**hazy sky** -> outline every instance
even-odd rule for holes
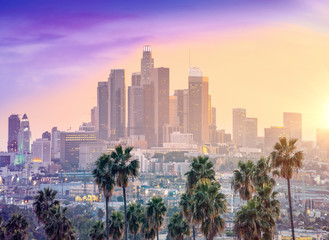
[[[304,139],[315,139],[315,128],[329,127],[329,6],[328,0],[265,0],[212,0],[120,1],[60,0],[52,1],[38,0],[0,0],[0,151],[6,149],[8,130],[8,116],[13,113],[21,114],[26,113],[30,120],[33,139],[40,137],[43,132],[57,126],[60,130],[77,129],[81,122],[90,120],[90,108],[97,104],[96,91],[98,81],[106,81],[111,68],[126,68],[126,85],[130,85],[132,72],[140,71],[140,61],[143,45],[151,44],[156,67],[170,67],[170,93],[175,89],[186,88],[189,62],[189,50],[191,65],[199,67],[209,79],[210,91],[213,105],[217,108],[217,126],[231,132],[233,107],[246,107],[248,116],[259,118],[259,136],[263,135],[263,128],[275,125],[282,125],[282,111],[299,112],[303,113],[303,131]]]

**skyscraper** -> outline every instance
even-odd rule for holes
[[[188,89],[183,89],[185,90],[175,90],[175,92],[174,94],[177,98],[177,112],[179,124],[179,126],[183,131],[185,133],[189,132],[188,131],[188,112],[189,102],[189,93]]]
[[[14,114],[12,114],[8,119],[8,143],[7,148],[8,152],[17,152],[18,150],[18,137],[20,126],[20,119],[18,115]]]
[[[283,118],[284,126],[287,130],[290,138],[296,138],[300,141],[298,141],[299,143],[302,139],[302,114],[300,113],[296,113],[284,112],[283,114]]]
[[[243,122],[243,140],[242,145],[243,147],[252,148],[256,148],[257,142],[257,122],[257,118],[245,118]]]
[[[61,132],[56,128],[58,127],[53,127],[51,133],[52,138],[51,139],[51,155],[52,159],[59,159],[60,157],[60,134]]]
[[[154,60],[152,57],[152,50],[151,46],[147,45],[143,47],[143,56],[141,60],[141,84],[143,85],[150,84],[151,82],[151,71],[154,67]]]
[[[288,133],[287,129],[283,128],[285,127],[272,126],[272,127],[264,129],[264,152],[268,154],[269,153],[272,151],[273,151],[275,143],[278,142],[280,137],[287,137]]]
[[[42,139],[47,139],[49,142],[51,139],[51,133],[47,131],[42,134]]]
[[[144,91],[142,86],[141,85],[141,77],[140,73],[133,73],[132,76],[132,86],[128,86],[128,128],[127,130],[128,136],[137,135],[144,135]]]
[[[98,120],[97,108],[96,106],[92,108],[91,111],[91,124],[96,127],[96,131],[98,131],[98,122],[97,124]]]
[[[24,114],[22,119],[18,136],[19,150],[19,152],[24,154],[27,153],[31,153],[31,134],[29,121],[26,114]]]
[[[51,164],[51,142],[47,138],[43,138],[41,139],[37,139],[33,142],[32,146],[33,158],[33,162],[37,162],[41,163],[46,167]]]
[[[108,117],[109,115],[108,121],[109,131],[108,135],[111,140],[117,140],[121,138],[125,137],[126,127],[126,108],[125,103],[126,105],[125,98],[125,69],[112,69],[109,77],[108,86]]]
[[[244,121],[246,117],[246,109],[240,108],[234,108],[233,111],[233,140],[237,146],[242,146],[243,142],[243,127]]]
[[[169,68],[165,68],[156,68],[151,71],[151,80],[154,85],[154,127],[156,139],[156,146],[162,146],[163,140],[163,127],[167,124],[169,124]]]
[[[179,126],[178,109],[178,100],[177,96],[174,95],[169,97],[169,124],[172,126],[178,127]]]
[[[108,112],[109,108],[108,99],[108,82],[98,82],[97,95],[97,99],[98,119],[98,138],[102,140],[108,140]]]
[[[193,139],[199,144],[205,143],[209,141],[209,105],[208,82],[208,78],[203,76],[202,72],[197,68],[190,68],[189,73],[189,112],[188,116],[189,120],[189,133],[193,133]]]

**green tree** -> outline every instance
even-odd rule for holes
[[[133,203],[128,206],[127,215],[128,228],[130,233],[134,236],[134,240],[136,240],[136,237],[137,235],[140,231],[142,226],[142,222],[144,213],[144,211],[143,207],[139,204]]]
[[[224,219],[220,216],[226,212],[227,208],[225,195],[220,192],[221,186],[217,181],[212,181],[208,179],[201,179],[196,186],[195,191],[192,197],[194,208],[193,217],[197,223],[201,224],[201,230],[203,234],[207,240],[212,240],[217,235],[221,233],[224,229],[225,224]]]
[[[4,227],[5,229],[5,239],[21,239],[19,240],[27,239],[27,233],[26,231],[29,225],[26,219],[23,214],[19,213],[20,214],[14,214],[6,223]]]
[[[89,232],[89,236],[90,240],[105,240],[106,238],[106,234],[105,230],[104,223],[100,221],[97,221],[92,227]]]
[[[60,205],[56,205],[49,209],[49,215],[50,217],[45,221],[45,225],[44,227],[48,240],[76,240],[75,235],[71,221],[67,218],[66,214],[67,208],[62,209]]]
[[[50,188],[44,188],[44,189],[37,192],[39,193],[35,196],[33,204],[33,209],[36,216],[39,222],[45,224],[45,223],[49,217],[49,209],[56,205],[60,205],[58,200],[56,200],[57,191]]]
[[[195,240],[195,227],[193,218],[193,214],[194,210],[193,209],[194,205],[192,203],[192,196],[187,190],[186,192],[182,194],[180,200],[179,204],[184,217],[186,221],[190,224],[192,224],[193,238]]]
[[[146,211],[146,215],[149,221],[150,224],[151,222],[151,226],[153,226],[156,232],[157,240],[159,240],[159,231],[161,226],[162,226],[167,210],[167,209],[163,200],[161,197],[152,197],[152,198],[147,204]]]
[[[252,198],[252,194],[256,191],[253,185],[252,180],[253,175],[255,166],[252,161],[249,160],[245,163],[241,161],[238,162],[239,169],[234,170],[233,180],[232,183],[232,187],[234,190],[234,192],[239,192],[239,194],[240,198],[244,200],[248,200]]]
[[[271,153],[272,165],[273,168],[279,169],[280,175],[283,178],[287,179],[288,191],[289,207],[292,236],[293,240],[295,240],[292,205],[291,196],[290,180],[293,176],[293,174],[296,170],[296,172],[302,168],[302,162],[304,158],[302,151],[297,151],[296,143],[299,139],[291,139],[289,140],[285,137],[281,137],[278,142],[274,145],[274,151]]]
[[[153,240],[156,236],[156,230],[154,226],[151,222],[151,219],[146,216],[146,212],[143,216],[142,221],[141,235],[145,238],[143,239],[151,239]]]
[[[112,151],[111,156],[111,157],[114,161],[114,167],[113,165],[115,175],[117,175],[116,182],[117,186],[121,187],[123,190],[124,205],[125,225],[125,240],[127,240],[127,233],[128,229],[127,225],[127,221],[126,196],[126,188],[128,187],[129,183],[129,178],[132,177],[137,177],[138,175],[139,164],[138,160],[131,160],[132,156],[130,152],[132,151],[133,147],[126,147],[124,150],[121,144],[120,144],[115,147],[115,151]]]
[[[124,232],[124,217],[122,213],[121,212],[113,211],[111,214],[109,222],[109,229],[110,237],[114,240],[121,240]]]
[[[170,218],[168,226],[168,235],[170,240],[184,240],[184,236],[189,236],[190,234],[190,227],[183,218],[183,214],[181,213],[176,213]]]
[[[92,172],[94,179],[95,183],[98,185],[99,189],[103,194],[105,198],[106,228],[106,232],[107,240],[109,239],[109,209],[108,205],[111,198],[112,197],[115,186],[115,177],[113,168],[114,164],[109,155],[103,154],[103,155],[99,157],[95,164],[96,166],[94,170]]]

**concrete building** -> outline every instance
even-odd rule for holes
[[[8,138],[7,151],[10,153],[14,153],[18,151],[18,137],[20,126],[20,119],[18,115],[14,114],[13,114],[9,116],[8,121]]]
[[[56,128],[58,127],[54,127],[53,126],[51,136],[52,134],[51,143],[51,158],[54,159],[59,159],[60,157],[60,134],[61,132]]]
[[[257,142],[258,133],[257,135],[258,130],[257,119],[258,118],[245,118],[243,122],[243,141],[242,146],[245,148],[256,148]]]
[[[71,169],[69,168],[77,169],[79,165],[79,160],[80,144],[89,143],[93,143],[97,141],[97,136],[96,132],[61,132],[61,136],[60,149],[61,149],[60,160],[61,164],[64,165],[64,168]]]
[[[108,101],[108,82],[98,82],[97,95],[97,99],[98,119],[98,138],[102,140],[108,140],[108,120],[109,122],[108,115],[109,106]]]
[[[132,85],[128,87],[128,125],[127,134],[128,136],[135,135],[144,135],[144,90],[142,86],[141,85],[141,77],[140,73],[133,73],[132,76]]]
[[[288,137],[288,130],[283,127],[276,126],[272,126],[272,127],[264,129],[264,152],[267,154],[273,151],[275,143],[278,142],[280,137]]]
[[[290,138],[296,138],[300,141],[297,142],[301,142],[302,140],[302,115],[301,113],[297,113],[285,112],[283,114],[283,122],[284,126],[287,130]]]
[[[163,127],[167,124],[169,124],[169,68],[156,68],[151,70],[151,80],[154,86],[154,123],[155,141],[155,145],[161,147],[163,142]]]
[[[149,85],[151,82],[151,71],[154,67],[154,60],[152,57],[152,50],[151,46],[147,45],[143,47],[143,56],[141,60],[141,85]]]
[[[174,96],[175,95],[177,99],[177,114],[179,125],[179,126],[185,134],[186,133],[188,132],[188,116],[189,110],[188,112],[189,103],[188,98],[189,100],[189,93],[188,89],[183,89],[185,90],[175,90]]]
[[[18,151],[21,153],[31,153],[31,134],[29,120],[26,114],[24,114],[22,119],[18,136],[18,142],[19,146]]]
[[[90,120],[92,125],[95,126],[97,132],[98,130],[98,119],[97,106],[96,106],[92,108],[91,111],[91,118]]]
[[[204,143],[209,142],[209,105],[208,82],[208,78],[203,76],[202,72],[197,68],[190,68],[188,82],[189,80],[189,112],[188,116],[189,120],[189,133],[192,133],[194,139],[196,143],[200,144]]]
[[[125,80],[125,69],[112,69],[109,77],[108,84],[108,113],[109,115],[108,120],[108,124],[109,128],[108,131],[108,135],[111,140],[118,140],[126,136],[126,115]]]
[[[79,169],[84,170],[93,170],[95,167],[95,163],[98,158],[103,154],[107,154],[108,152],[108,144],[104,142],[94,142],[90,143],[81,143],[79,146]]]
[[[234,108],[233,111],[233,142],[238,146],[242,146],[243,142],[243,131],[244,121],[246,117],[246,109],[240,108]]]
[[[48,139],[46,140],[51,141],[51,133],[47,131],[42,134],[42,139]]]
[[[37,139],[33,142],[32,147],[32,161],[37,163],[41,163],[42,165],[46,167],[50,165],[51,163],[51,141],[46,138],[41,138],[43,139]]]
[[[174,126],[179,126],[178,109],[178,100],[177,96],[170,96],[169,99],[169,125]]]

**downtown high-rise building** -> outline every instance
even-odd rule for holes
[[[97,126],[98,132],[98,138],[102,140],[108,140],[108,124],[109,120],[108,115],[109,106],[108,101],[108,82],[98,82],[97,95],[98,123],[98,128]]]
[[[240,108],[234,108],[232,114],[233,112],[233,140],[237,147],[238,146],[242,146],[243,142],[243,137],[244,121],[246,118],[246,109]]]
[[[288,136],[288,132],[286,128],[279,126],[272,126],[272,127],[264,129],[264,152],[268,154],[274,150],[274,144],[278,142],[280,137],[286,137]]]
[[[154,67],[154,60],[152,57],[152,50],[151,46],[147,45],[143,47],[143,56],[141,60],[141,85],[147,85],[151,83],[151,71]]]
[[[197,68],[190,68],[188,80],[189,84],[189,112],[188,116],[189,120],[188,129],[189,127],[189,133],[192,133],[194,141],[199,144],[205,143],[209,141],[209,103],[208,82],[208,78],[203,76],[202,72]]]
[[[128,136],[139,135],[144,135],[144,90],[142,86],[141,85],[141,74],[139,73],[133,73],[132,76],[132,82],[131,86],[128,87],[128,123],[127,134]]]
[[[292,138],[296,138],[300,141],[298,141],[299,143],[302,139],[302,115],[301,113],[297,113],[285,112],[283,114],[283,120],[284,128],[286,128],[288,132],[289,137]]]
[[[90,120],[92,121],[90,121],[93,126],[95,126],[96,131],[98,131],[98,115],[97,106],[96,106],[92,108],[91,111],[91,118]]]
[[[242,146],[248,148],[256,148],[257,142],[257,136],[258,138],[257,129],[258,129],[257,118],[245,118],[243,122],[243,139]]]
[[[60,136],[61,132],[59,131],[57,127],[53,127],[51,131],[51,158],[54,159],[59,159],[60,157]]]
[[[125,82],[125,69],[112,69],[108,81],[108,137],[112,140],[118,140],[125,137],[126,129],[126,105]]]
[[[30,153],[31,153],[31,134],[29,120],[26,114],[24,114],[22,119],[18,136],[18,151],[23,154]]]
[[[20,126],[20,119],[18,115],[14,114],[12,114],[8,119],[8,142],[7,149],[9,153],[14,153],[18,151],[18,137]]]
[[[156,140],[155,145],[162,148],[164,134],[163,133],[164,129],[163,129],[166,124],[169,124],[169,68],[165,68],[154,68],[151,72],[151,80],[153,84],[154,88],[154,127]]]
[[[189,91],[188,89],[184,89],[182,90],[175,90],[174,95],[177,99],[177,109],[178,125],[183,132],[186,133],[188,132],[188,123],[189,123],[188,119],[189,110],[188,112],[189,104]]]
[[[36,139],[35,141],[33,141],[32,147],[33,159],[32,157],[33,162],[43,163],[43,166],[48,167],[51,163],[51,143],[50,139],[44,138],[40,139]]]

